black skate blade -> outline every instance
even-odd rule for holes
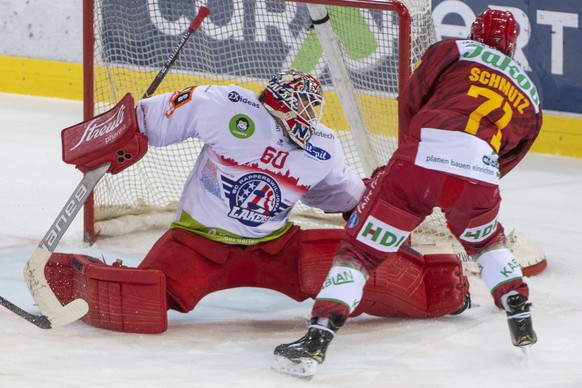
[[[310,358],[299,358],[295,360],[291,360],[283,356],[275,355],[275,359],[273,364],[270,369],[276,373],[300,379],[308,381],[312,379],[316,372],[318,363],[314,360]]]

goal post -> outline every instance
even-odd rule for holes
[[[191,85],[236,83],[259,93],[274,73],[293,67],[311,73],[321,81],[327,101],[323,121],[341,137],[348,163],[364,178],[373,168],[385,163],[396,146],[398,130],[397,105],[398,86],[408,78],[411,68],[427,46],[435,40],[429,0],[386,1],[366,0],[331,0],[305,1],[261,0],[250,2],[240,0],[181,2],[164,2],[156,0],[84,0],[84,116],[89,118],[109,108],[128,91],[140,97],[146,85],[168,56],[169,48],[183,32],[191,18],[202,4],[211,8],[212,14],[185,48],[158,92],[179,90]],[[85,241],[94,241],[99,234],[116,234],[147,226],[159,217],[165,223],[172,217],[185,179],[202,144],[193,139],[182,144],[162,149],[152,148],[141,162],[117,175],[104,177],[85,207]],[[338,216],[328,215],[300,204],[296,208],[297,222],[306,226],[338,227]]]
[[[83,0],[84,116],[88,119],[110,108],[128,92],[140,97],[161,67],[201,6],[210,7],[211,13],[183,49],[173,68],[158,89],[158,93],[180,90],[190,86],[210,84],[222,85],[237,84],[259,94],[273,74],[293,67],[312,74],[322,83],[326,101],[322,122],[341,140],[347,163],[364,179],[374,168],[387,162],[398,144],[398,90],[408,79],[411,71],[428,46],[436,41],[430,0],[195,0],[166,1],[156,0]],[[114,235],[156,227],[165,230],[174,216],[183,185],[203,144],[196,139],[166,147],[152,147],[141,161],[117,175],[105,175],[84,207],[84,234],[86,242],[93,242],[101,235]],[[462,258],[463,250],[447,229],[442,214],[436,212],[412,234],[413,247],[423,252],[458,253]],[[327,214],[299,203],[291,214],[291,220],[305,228],[340,228],[344,223],[340,215]],[[526,262],[545,260],[542,252],[527,252]]]

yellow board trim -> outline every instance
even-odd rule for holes
[[[0,79],[0,92],[59,98],[75,100],[82,100],[83,85],[82,80],[83,68],[81,64],[7,56],[0,56],[0,73],[2,76]]]
[[[531,149],[532,152],[582,158],[582,118],[561,116],[553,115],[546,112],[544,114],[542,130]]]
[[[75,100],[82,100],[83,96],[82,69],[82,64],[8,56],[0,56],[0,92],[59,98]],[[546,112],[544,116],[544,122],[542,131],[532,148],[532,152],[582,158],[582,118],[556,115]],[[336,96],[328,96],[328,102],[335,103]],[[366,120],[378,120],[382,121],[386,118],[370,117]],[[144,78],[144,90],[149,82]],[[151,79],[152,74],[147,74],[147,80]],[[396,109],[391,103],[391,110]]]

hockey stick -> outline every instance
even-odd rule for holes
[[[44,273],[45,267],[60,240],[99,181],[109,169],[111,163],[107,163],[99,167],[85,173],[81,181],[32,255],[25,265],[24,272],[24,279],[36,303],[42,314],[36,315],[28,312],[0,296],[0,304],[40,328],[47,329],[65,325],[82,318],[89,310],[87,302],[82,299],[76,299],[63,307],[51,289]],[[150,97],[158,87],[177,58],[180,52],[192,34],[198,29],[202,22],[210,13],[209,9],[202,6],[179,43],[177,47],[144,94],[144,98]]]
[[[32,323],[38,327],[44,329],[51,329],[51,323],[49,319],[44,315],[38,315],[30,313],[20,308],[4,298],[0,296],[0,304],[15,313],[19,316],[23,318]]]
[[[40,243],[27,262],[24,269],[24,279],[36,303],[43,314],[37,315],[28,312],[0,296],[0,304],[30,322],[43,329],[48,329],[64,325],[79,319],[88,312],[88,305],[83,299],[77,299],[63,307],[50,288],[44,273],[45,266],[54,250],[93,189],[101,178],[108,170],[110,163],[106,163],[98,168],[86,173]]]
[[[177,59],[180,52],[192,34],[198,29],[202,22],[210,13],[210,11],[207,7],[201,6],[198,13],[191,23],[186,33],[182,37],[175,50],[164,64],[154,80],[144,94],[142,98],[147,98],[151,97],[167,73],[170,68]]]

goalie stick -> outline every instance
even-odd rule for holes
[[[66,305],[62,306],[50,288],[44,273],[44,268],[62,237],[97,183],[110,167],[110,162],[86,173],[40,243],[27,262],[24,269],[24,279],[36,303],[43,314],[37,315],[29,313],[10,302],[4,298],[0,297],[0,303],[7,308],[28,321],[43,329],[49,329],[67,324],[79,319],[88,312],[88,305],[83,299],[77,299]]]
[[[202,22],[210,13],[210,11],[207,7],[201,6],[197,15],[192,21],[188,29],[179,42],[177,47],[164,64],[154,80],[144,94],[142,98],[147,98],[151,97],[167,73],[170,68],[177,59],[180,52],[192,34],[198,29]]]
[[[60,240],[99,181],[103,177],[110,167],[110,162],[86,172],[81,181],[26,264],[24,270],[24,279],[41,313],[37,315],[28,312],[0,296],[0,304],[24,319],[43,329],[49,329],[68,324],[82,318],[88,311],[89,307],[85,300],[77,299],[64,306],[60,303],[48,284],[44,271],[46,265]],[[211,12],[207,7],[201,6],[198,13],[192,21],[188,29],[179,42],[176,48],[145,92],[143,98],[149,98],[158,87],[177,58],[180,52],[192,34],[198,29],[202,22]]]

